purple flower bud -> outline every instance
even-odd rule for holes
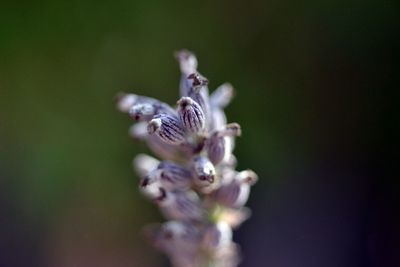
[[[193,159],[193,164],[192,168],[195,178],[194,180],[195,184],[201,187],[210,185],[210,184],[214,183],[216,172],[214,166],[207,157],[202,156],[198,156]]]
[[[149,123],[147,129],[149,134],[156,133],[160,138],[160,139],[169,144],[175,144],[173,145],[181,144],[185,142],[185,133],[180,121],[177,117],[166,114],[157,114]]]
[[[208,139],[206,143],[206,147],[208,155],[209,158],[214,165],[216,165],[221,162],[224,158],[226,153],[226,146],[225,137],[214,134]]]
[[[150,121],[155,115],[163,113],[168,114],[174,115],[175,111],[170,107],[166,104],[161,102],[157,102],[151,103],[146,102],[142,103],[139,103],[132,106],[129,111],[129,116],[138,121]]]
[[[208,85],[209,82],[205,77],[198,73],[190,73],[192,74],[188,75],[188,80],[191,80],[191,86],[195,91],[198,90],[203,87]]]
[[[250,186],[257,181],[257,176],[254,172],[250,170],[246,170],[238,173],[232,181],[228,181],[220,186],[217,190],[213,192],[212,197],[215,201],[225,206],[230,207],[242,207],[247,201],[249,196],[250,190]]]
[[[228,83],[224,83],[215,90],[210,96],[210,102],[212,106],[221,108],[225,108],[231,101],[234,95],[234,90],[231,84]]]
[[[215,132],[211,136],[207,141],[206,145],[208,156],[213,164],[217,164],[221,162],[224,158],[228,159],[231,152],[232,145],[231,142],[233,141],[228,138],[230,137],[237,136],[241,134],[240,126],[236,123],[232,123],[227,125],[226,125],[225,129]]]
[[[174,191],[170,192],[166,192],[164,198],[160,198],[157,203],[158,203],[162,212],[166,218],[176,220],[200,220],[204,217],[204,212],[201,206],[200,200],[196,193],[192,191],[181,192],[179,191]]]
[[[192,182],[192,176],[190,171],[182,166],[172,162],[168,161],[162,161],[158,166],[159,177],[160,181],[167,190],[172,190],[179,189],[181,190],[189,188]]]
[[[190,89],[187,95],[183,95],[185,96],[189,96],[190,97],[200,105],[207,119],[208,117],[210,112],[209,97],[208,84],[208,80],[204,77],[199,74],[200,73],[191,73],[187,78],[187,80],[190,86]]]
[[[199,133],[204,131],[206,120],[202,109],[199,104],[195,102],[192,98],[188,97],[183,97],[176,103],[179,105],[178,109],[178,113],[183,124],[187,131],[194,133]]]
[[[188,79],[187,81],[187,76],[193,73],[197,72],[197,60],[194,54],[189,51],[185,50],[182,50],[175,53],[175,56],[178,61],[180,65],[181,74],[180,87],[180,95],[183,96],[188,96],[191,89],[191,83]]]
[[[216,191],[214,191],[212,195],[215,201],[222,205],[229,207],[236,207],[237,205],[238,200],[243,193],[247,193],[249,190],[248,191],[248,186],[244,188],[242,188],[241,184],[236,181],[229,182],[231,183],[221,185]],[[241,190],[244,189],[244,191]]]

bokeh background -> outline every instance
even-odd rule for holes
[[[210,80],[212,89],[227,80],[237,89],[236,99],[227,109],[229,120],[242,124],[243,136],[238,140],[236,151],[240,169],[250,168],[258,172],[260,179],[252,194],[249,204],[254,216],[235,233],[235,239],[241,243],[244,256],[243,266],[298,267],[399,266],[397,209],[394,204],[400,194],[392,171],[397,167],[388,155],[398,134],[397,97],[399,70],[396,66],[399,9],[395,1],[232,1],[69,1],[1,1],[0,6],[0,267],[129,267],[168,266],[168,262],[145,242],[140,230],[145,224],[162,220],[156,208],[137,192],[137,178],[130,167],[134,154],[148,150],[128,137],[129,119],[115,110],[114,98],[119,90],[157,97],[171,104],[178,98],[179,70],[172,54],[176,49],[187,48],[197,53],[200,63],[200,71]]]

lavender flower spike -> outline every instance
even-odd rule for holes
[[[236,159],[233,153],[235,139],[241,135],[241,127],[236,123],[227,123],[224,109],[231,101],[234,94],[232,86],[226,82],[209,95],[209,81],[198,72],[198,62],[196,57],[191,51],[181,50],[175,54],[181,71],[180,90],[180,98],[174,107],[153,98],[131,94],[120,94],[117,99],[117,108],[134,119],[135,123],[129,131],[134,140],[146,142],[150,149],[160,160],[140,153],[132,163],[140,178],[139,187],[144,196],[156,204],[167,221],[152,227],[146,231],[155,248],[166,254],[174,267],[201,267],[205,266],[222,267],[236,267],[240,262],[240,247],[232,241],[233,230],[250,217],[250,209],[244,206],[248,199],[251,187],[259,178],[252,170],[236,171]]]
[[[187,131],[194,133],[199,133],[203,131],[205,127],[206,122],[204,113],[202,109],[199,104],[189,97],[183,97],[177,102],[178,106],[178,112],[181,120],[183,124]]]

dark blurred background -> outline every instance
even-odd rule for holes
[[[137,192],[137,178],[131,169],[131,160],[135,154],[148,150],[128,137],[129,119],[115,110],[114,97],[121,90],[160,98],[172,104],[178,97],[179,69],[172,55],[176,49],[187,48],[196,53],[200,61],[199,70],[210,79],[211,89],[228,80],[235,86],[238,94],[227,110],[228,119],[242,124],[243,135],[237,142],[236,154],[239,160],[239,169],[252,168],[261,178],[254,188],[249,204],[254,216],[235,233],[236,240],[241,243],[244,256],[243,266],[297,267],[400,266],[400,258],[396,200],[400,191],[395,182],[394,142],[398,137],[398,93],[399,76],[398,59],[399,10],[395,1],[214,1],[79,1],[1,1],[0,6],[0,267],[119,267],[168,266],[164,258],[147,245],[139,231],[144,224],[162,220],[156,208]]]

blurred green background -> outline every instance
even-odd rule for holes
[[[367,227],[379,236],[382,228],[392,220],[384,214],[377,222],[374,211],[392,199],[380,198],[392,183],[382,177],[380,155],[386,147],[382,142],[392,130],[392,109],[396,100],[386,89],[398,85],[393,80],[399,72],[394,67],[398,30],[398,10],[394,2],[384,1],[202,1],[44,1],[1,1],[0,6],[0,266],[98,267],[107,266],[165,266],[165,260],[145,243],[140,231],[143,225],[162,220],[155,208],[137,192],[137,178],[130,167],[134,154],[148,151],[143,144],[136,143],[128,137],[129,118],[115,111],[114,97],[120,91],[149,95],[173,104],[178,98],[179,69],[171,54],[182,47],[194,51],[199,59],[199,69],[210,81],[211,90],[226,81],[232,82],[238,93],[227,111],[228,119],[242,124],[243,135],[237,142],[236,154],[239,160],[239,169],[250,168],[259,173],[260,180],[255,188],[250,203],[255,216],[236,234],[245,254],[244,266],[372,266],[387,254],[373,246],[371,255]]]

